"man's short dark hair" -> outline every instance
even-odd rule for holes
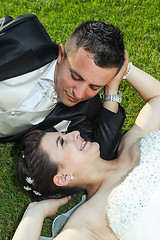
[[[124,60],[124,48],[125,50],[123,39],[123,35],[118,27],[114,27],[113,25],[109,23],[107,24],[103,22],[95,21],[86,21],[78,26],[71,35],[67,41],[65,47],[66,54],[68,55],[72,52],[76,51],[81,47],[92,54],[93,54],[95,64],[98,66],[103,68],[118,67],[118,71],[119,71],[123,64]]]

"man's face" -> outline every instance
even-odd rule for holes
[[[117,67],[111,68],[103,68],[99,67],[94,63],[93,56],[82,48],[79,48],[76,52],[71,54],[64,59],[64,49],[63,45],[59,45],[59,54],[57,63],[55,71],[55,85],[56,91],[62,102],[66,105],[71,107],[82,101],[84,101],[95,96],[109,81],[113,79],[117,72]]]

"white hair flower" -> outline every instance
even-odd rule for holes
[[[23,186],[23,188],[27,191],[31,191],[32,189],[28,186]]]
[[[22,157],[24,160],[25,156],[24,151],[22,151]]]
[[[42,194],[37,191],[33,190],[33,193],[38,196],[42,196],[40,195]]]
[[[34,180],[30,177],[26,177],[26,182],[30,184],[33,184],[34,182]]]

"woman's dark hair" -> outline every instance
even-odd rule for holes
[[[103,68],[118,67],[118,71],[120,70],[124,62],[124,50],[125,48],[123,40],[123,35],[118,27],[113,26],[111,23],[106,23],[98,21],[96,21],[90,20],[92,21],[87,21],[80,24],[74,31],[68,39],[65,46],[66,54],[67,55],[71,54],[69,53],[77,50],[81,47],[92,54],[93,54],[95,64],[98,66]]]
[[[23,187],[23,188],[31,193],[34,200],[41,200],[51,198],[59,198],[75,194],[83,190],[79,187],[60,187],[55,185],[53,181],[53,177],[57,174],[58,170],[58,165],[54,161],[50,159],[49,155],[41,148],[41,141],[42,137],[47,133],[40,130],[36,130],[29,133],[24,137],[23,146],[22,157],[18,164],[18,176],[20,183]]]

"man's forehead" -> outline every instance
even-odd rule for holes
[[[76,76],[78,79],[77,80],[86,82],[88,81],[84,79],[78,72],[71,68],[70,69],[71,74],[76,75]],[[104,85],[100,85],[96,82],[97,83],[93,83],[92,80],[89,82],[89,84],[94,86],[97,87],[101,88],[105,86]]]
[[[82,48],[78,49],[75,53],[68,56],[69,69],[70,69],[71,74],[75,74],[78,77],[83,81],[87,81],[90,85],[91,84],[102,87],[106,85],[108,81],[110,81],[116,75],[118,67],[108,68],[103,68],[96,65],[94,61],[93,56]]]

